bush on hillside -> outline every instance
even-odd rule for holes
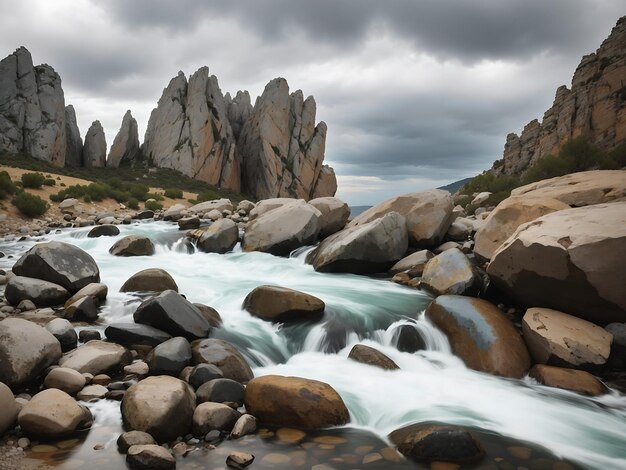
[[[21,177],[22,184],[24,188],[38,189],[41,188],[46,178],[43,174],[39,173],[24,173]]]
[[[163,206],[160,202],[153,200],[148,200],[145,204],[145,209],[155,211],[160,210],[164,207]]]
[[[183,196],[183,191],[179,189],[168,188],[170,189],[166,189],[164,193],[165,197],[167,197],[173,199],[181,199]]]
[[[3,199],[10,195],[16,194],[16,188],[12,181],[8,172],[2,171],[0,174],[0,199]]]
[[[131,209],[135,210],[139,209],[139,202],[136,198],[130,197],[132,198],[129,198],[126,204],[127,207]]]
[[[47,178],[43,181],[43,185],[51,187],[56,185],[56,181],[52,178]]]
[[[13,197],[12,203],[17,207],[20,212],[28,217],[33,218],[43,215],[47,210],[49,206],[45,201],[38,196],[26,192],[22,192]]]
[[[198,203],[208,201],[219,199],[219,194],[213,191],[206,191],[199,193],[196,200]]]

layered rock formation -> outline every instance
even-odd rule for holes
[[[33,66],[31,54],[25,47],[21,47],[0,62],[0,149],[12,152],[24,152],[38,159],[51,162],[62,167],[67,160],[71,164],[80,159],[80,137],[72,108],[66,109],[64,95],[61,85],[61,79],[51,66],[45,65]]]
[[[496,162],[491,170],[497,174],[518,175],[541,158],[549,154],[557,154],[562,144],[571,139],[580,136],[585,136],[587,140],[604,150],[610,150],[621,144],[626,143],[626,17],[622,17],[612,31],[610,35],[596,52],[583,57],[573,76],[571,90],[564,86],[558,87],[552,107],[545,112],[542,122],[534,120],[527,124],[519,136],[513,133],[508,135],[504,150],[503,159]]]
[[[130,162],[139,157],[140,151],[140,146],[138,136],[138,129],[137,122],[128,109],[123,118],[120,130],[116,136],[112,145],[106,162],[106,166],[115,168],[119,167],[121,163],[125,163]]]
[[[100,122],[97,120],[92,123],[86,135],[83,151],[84,166],[89,167],[104,167],[106,164],[106,152],[107,146],[103,128]]]

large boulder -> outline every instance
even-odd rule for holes
[[[328,237],[307,255],[306,262],[313,265],[315,270],[325,272],[348,272],[362,274],[384,272],[405,255],[408,245],[407,228],[405,218],[396,212],[390,212],[370,222],[347,228]]]
[[[522,328],[525,340],[535,362],[543,364],[579,368],[605,364],[609,357],[613,338],[611,333],[600,327],[589,322],[555,310],[544,308],[529,308],[522,319]]]
[[[626,252],[626,201],[557,211],[523,225],[496,251],[488,268],[488,273],[495,284],[523,305],[533,306],[537,305],[564,311],[599,324],[626,320],[626,292],[622,282],[626,277],[626,265],[621,254]]]
[[[186,236],[195,242],[197,248],[201,251],[208,253],[217,253],[222,254],[231,251],[237,243],[239,238],[239,231],[235,221],[225,218],[216,221],[208,227],[192,231]]]
[[[63,303],[70,297],[70,293],[63,287],[54,283],[34,278],[19,276],[12,276],[7,283],[5,290],[5,296],[7,300],[11,305],[16,306],[22,301],[27,300],[31,301],[38,307],[45,307],[56,306]]]
[[[421,276],[428,261],[435,256],[430,250],[421,250],[405,257],[393,265],[389,272],[394,275],[403,272],[407,272],[410,277]]]
[[[45,243],[39,243],[25,253],[15,264],[12,269],[16,275],[44,280],[57,284],[74,293],[91,283],[100,281],[100,274],[97,264],[90,255],[76,246],[60,242],[53,241]]]
[[[485,300],[455,295],[442,295],[433,300],[426,310],[426,317],[445,333],[448,338],[454,354],[462,359],[469,368],[505,377],[520,378],[526,374],[531,365],[528,349],[514,326],[503,314],[498,308]]]
[[[131,386],[126,392],[122,401],[121,410],[124,423],[128,429],[143,431],[152,435],[158,442],[171,441],[180,436],[184,436],[190,431],[195,404],[195,395],[189,385],[179,379],[168,376],[154,376],[145,379]]]
[[[50,332],[34,323],[29,321],[17,318],[8,318],[0,321],[0,381],[12,388],[16,388],[33,380],[49,366],[54,364],[58,361],[62,354],[60,343]]]
[[[244,300],[243,305],[244,309],[253,315],[264,320],[280,322],[287,322],[301,319],[303,320],[318,319],[323,313],[325,308],[325,304],[321,299],[306,293],[287,288],[267,285],[263,285],[256,288],[248,294]]]
[[[274,198],[264,199],[260,201],[250,210],[249,215],[250,221],[251,221],[270,211],[283,206],[290,203],[294,202],[293,198]]]
[[[422,284],[437,295],[451,294],[454,295],[474,295],[479,292],[481,285],[481,279],[465,254],[457,248],[452,248],[442,252],[431,259],[426,263],[422,276]]]
[[[270,253],[279,256],[288,256],[293,249],[312,244],[317,240],[319,234],[321,213],[312,206],[301,200],[296,200],[270,211],[259,217],[249,224],[243,236],[242,247],[244,251],[258,251]]]
[[[348,356],[352,360],[377,367],[387,370],[392,370],[399,369],[398,365],[391,359],[381,352],[374,348],[361,344],[356,344],[351,350]]]
[[[246,411],[256,417],[261,424],[273,426],[283,426],[314,430],[346,424],[350,421],[349,413],[343,401],[337,392],[328,384],[314,380],[295,377],[288,377],[273,375],[269,375],[252,379],[246,387],[245,398]]]
[[[6,384],[0,382],[0,402],[2,405],[0,408],[0,436],[4,435],[4,432],[14,425],[19,411],[17,403],[11,390]]]
[[[192,342],[192,354],[194,363],[198,364],[203,363],[212,364],[219,368],[222,372],[224,377],[243,383],[247,382],[253,378],[252,370],[244,358],[238,350],[230,344],[225,341],[212,338],[199,340]]]
[[[347,226],[353,227],[365,224],[382,217],[392,211],[396,212],[405,217],[407,226],[410,246],[424,248],[432,248],[440,244],[452,221],[453,202],[450,193],[444,190],[433,189],[410,193],[392,198],[374,206],[353,219]]]
[[[66,436],[76,431],[91,426],[92,416],[88,409],[80,406],[70,395],[60,390],[51,388],[38,393],[23,407],[18,416],[18,422],[23,432],[29,436],[55,438]]]
[[[202,202],[194,205],[187,209],[187,212],[193,214],[204,214],[209,212],[212,210],[217,210],[221,212],[226,210],[233,211],[233,205],[231,201],[225,198],[221,198],[221,199]]]
[[[343,229],[345,226],[350,216],[350,209],[347,203],[335,197],[321,197],[309,201],[309,204],[316,208],[322,214],[320,218],[320,238],[325,238]]]
[[[126,346],[139,345],[155,346],[164,342],[170,339],[171,335],[151,326],[134,323],[111,323],[105,330],[105,336],[111,341],[118,344]]]
[[[155,250],[154,245],[150,239],[144,236],[136,235],[130,235],[122,238],[115,243],[109,250],[112,255],[119,256],[149,256],[154,254]]]
[[[178,292],[178,287],[175,281],[167,271],[157,268],[149,268],[136,273],[129,278],[120,288],[120,292],[161,292],[167,290],[173,290]]]
[[[497,249],[523,224],[531,221],[550,213],[571,208],[566,204],[556,199],[545,197],[529,197],[519,196],[517,197],[510,197],[501,202],[494,210],[490,212],[484,223],[475,235],[474,253],[482,259],[490,260]]]
[[[192,356],[190,343],[185,338],[181,337],[177,337],[168,340],[158,345],[152,349],[146,358],[146,361],[149,367],[150,374],[155,375],[169,375],[177,377],[185,367],[191,364]]]
[[[596,396],[601,395],[607,392],[607,388],[595,377],[586,371],[550,366],[542,364],[536,364],[529,370],[529,376],[533,378],[543,385],[572,391],[590,396]]]
[[[171,290],[166,290],[160,294],[141,303],[133,315],[135,322],[151,326],[166,332],[173,336],[181,336],[191,340],[208,337],[210,332],[211,326],[201,313],[199,309],[175,291]]]
[[[120,369],[125,365],[131,364],[132,356],[129,350],[122,346],[114,343],[110,343],[98,340],[91,340],[85,344],[66,354],[59,361],[59,366],[70,368],[78,371],[82,373],[90,373],[94,376],[112,370]]]

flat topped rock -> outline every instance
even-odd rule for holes
[[[59,361],[59,366],[70,368],[78,371],[82,373],[88,373],[95,375],[123,367],[131,362],[132,358],[130,351],[120,345],[97,340],[91,340],[85,344],[66,354]]]

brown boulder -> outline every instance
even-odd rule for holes
[[[421,276],[425,266],[429,260],[435,256],[433,253],[428,250],[420,250],[400,260],[389,270],[390,274],[397,274],[403,272],[407,272],[410,277]]]
[[[307,429],[318,429],[346,424],[350,421],[349,413],[342,399],[330,385],[318,381],[301,378],[271,375],[252,379],[246,388],[245,397],[245,405],[247,412],[256,417],[262,425],[283,426]]]
[[[192,343],[192,356],[195,364],[205,363],[214,365],[222,371],[224,377],[242,383],[247,382],[253,378],[253,374],[251,369],[245,359],[237,349],[225,341],[212,338],[207,339],[197,340]]]
[[[555,367],[542,364],[536,364],[530,369],[529,376],[533,378],[543,385],[572,391],[590,396],[596,396],[601,395],[607,392],[607,388],[596,378],[591,374],[584,371],[566,368]]]
[[[323,315],[325,304],[321,299],[306,293],[287,288],[267,285],[263,285],[256,288],[247,295],[243,303],[243,308],[255,316],[264,320],[280,322],[287,322],[297,320],[305,320],[316,319]]]
[[[519,378],[525,376],[531,364],[527,348],[513,324],[507,319],[497,307],[482,299],[451,295],[444,295],[436,298],[426,309],[426,317],[447,335],[454,354],[461,358],[469,368],[480,371],[506,377]]]
[[[384,354],[376,349],[362,344],[356,344],[351,350],[348,356],[352,360],[377,367],[387,370],[394,370],[399,369],[398,365],[392,360]]]
[[[167,271],[157,268],[150,268],[138,272],[130,277],[123,285],[120,290],[120,292],[162,292],[166,290],[173,290],[178,292],[178,287],[175,281]]]
[[[123,237],[119,240],[109,249],[109,253],[116,256],[149,256],[154,254],[155,250],[154,245],[150,239],[146,237],[137,235],[131,235]]]
[[[455,295],[474,295],[479,292],[481,285],[481,281],[470,261],[465,254],[455,247],[442,252],[431,259],[426,263],[422,276],[422,284],[429,290],[438,295],[450,294]]]

